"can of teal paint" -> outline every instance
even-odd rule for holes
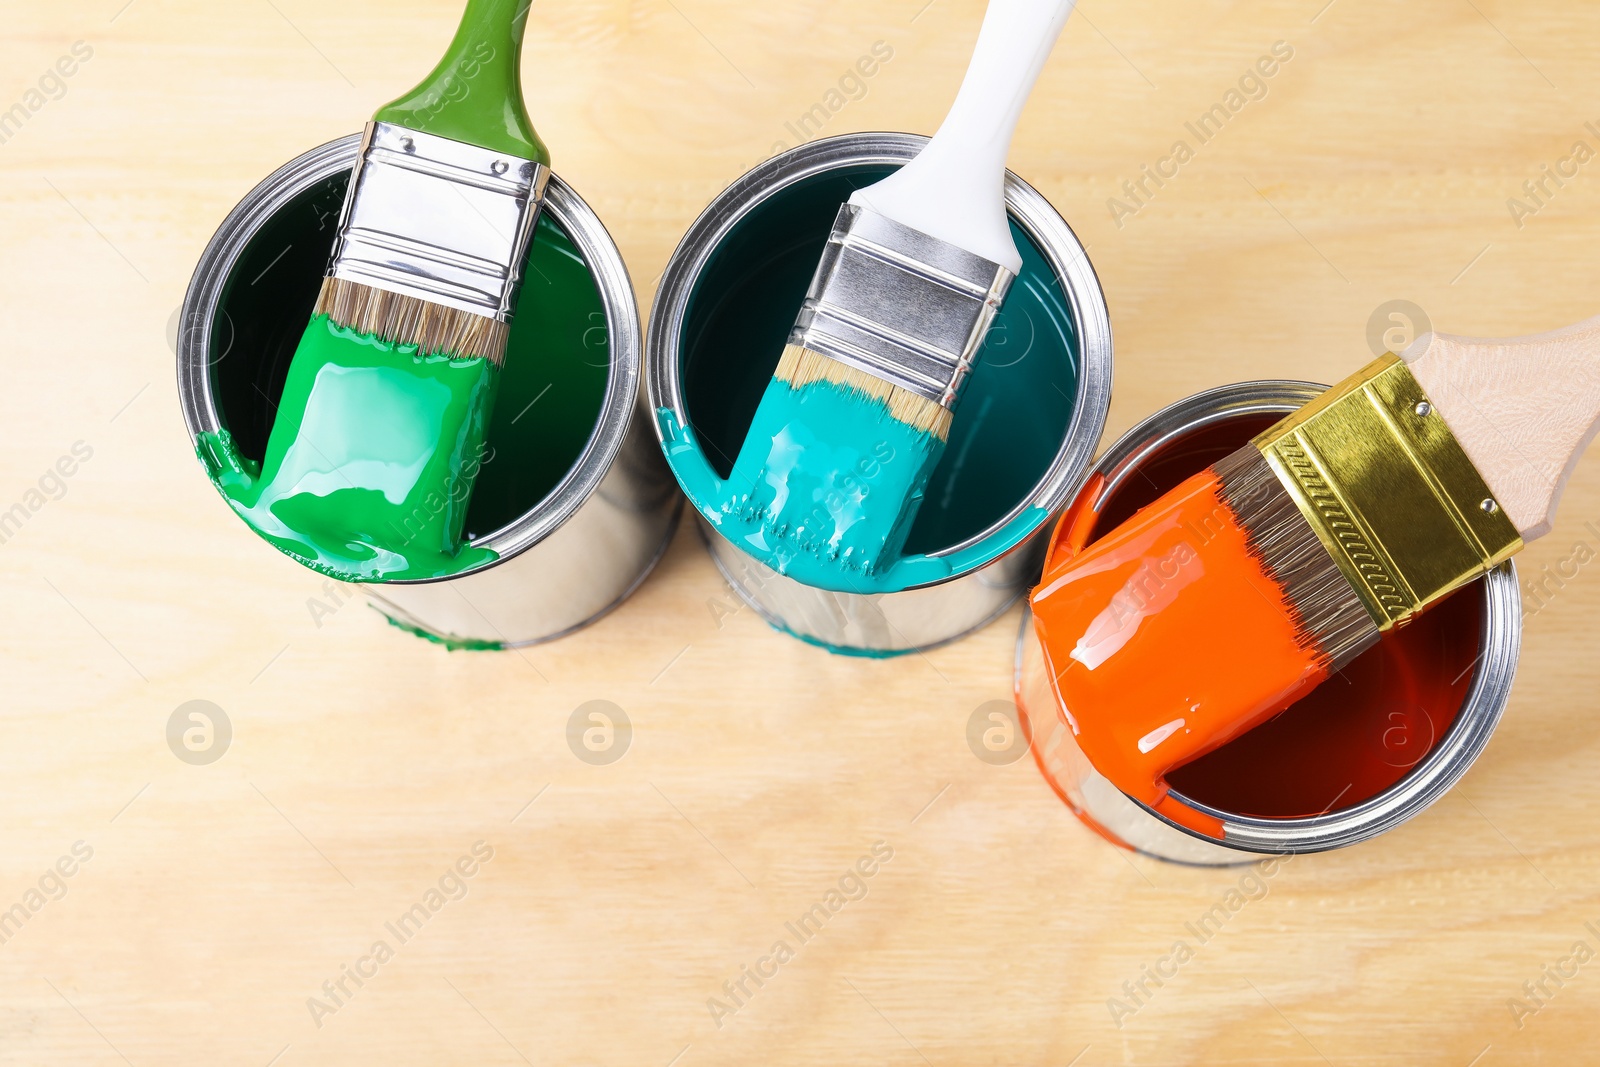
[[[1061,706],[1031,617],[1025,619],[1017,643],[1015,695],[1036,761],[1049,785],[1085,823],[1115,844],[1163,859],[1201,865],[1235,865],[1268,856],[1323,851],[1367,841],[1410,820],[1444,795],[1468,770],[1485,747],[1508,702],[1520,648],[1523,614],[1514,564],[1509,561],[1396,631],[1284,713],[1167,776],[1182,821],[1157,812],[1129,795],[1091,763],[1075,742],[1070,709]],[[1094,511],[1091,541],[1187,478],[1206,468],[1326,391],[1325,385],[1264,380],[1221,387],[1173,404],[1133,428],[1103,454],[1059,528],[1090,519],[1079,509]]]
[[[701,519],[710,555],[737,594],[776,627],[840,653],[881,656],[929,648],[964,636],[1005,612],[1037,576],[1045,532],[1082,480],[1105,424],[1112,377],[1111,331],[1103,293],[1079,240],[1042,195],[1014,175],[1007,174],[1006,202],[1025,264],[986,340],[940,466],[935,472],[906,548],[940,574],[911,587],[843,593],[817,589],[769,569]],[[660,441],[693,506],[698,483],[727,475],[794,322],[840,205],[855,188],[876,180],[914,157],[928,139],[910,134],[864,133],[817,140],[770,159],[746,174],[715,199],[684,236],[661,278],[648,330],[646,383]]]
[[[439,579],[362,585],[372,604],[400,627],[456,647],[512,647],[553,639],[593,621],[627,597],[665,552],[682,506],[639,403],[642,361],[638,308],[621,254],[592,209],[556,175],[551,177],[466,524],[470,543],[494,552],[492,562]],[[198,263],[181,312],[178,352],[179,397],[191,437],[227,430],[247,459],[261,459],[289,364],[325,273],[360,136],[353,135],[304,153],[266,178],[227,216]]]

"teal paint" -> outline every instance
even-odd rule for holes
[[[1013,234],[1025,263],[989,333],[955,419],[945,453],[929,475],[921,507],[907,535],[901,558],[872,575],[805,563],[739,540],[743,531],[724,525],[752,484],[735,476],[735,465],[777,363],[839,206],[854,188],[880,179],[891,167],[851,167],[796,183],[753,208],[712,253],[690,296],[680,341],[680,373],[690,425],[680,426],[670,410],[657,411],[667,458],[692,503],[722,534],[764,563],[817,587],[853,593],[885,593],[944,580],[985,565],[1025,540],[1051,517],[1043,509],[1030,508],[980,542],[958,553],[944,554],[996,524],[1034,492],[1067,436],[1078,399],[1079,344],[1068,298],[1033,241],[1013,222]]]
[[[1027,508],[989,537],[960,551],[941,555],[917,553],[904,555],[886,569],[872,573],[852,572],[824,564],[808,553],[790,554],[748,539],[751,526],[727,508],[739,494],[729,482],[717,476],[705,461],[701,443],[693,430],[680,424],[671,409],[661,408],[656,411],[666,457],[691,503],[719,532],[744,551],[786,575],[819,588],[864,595],[889,593],[936,583],[978,568],[1021,544],[1050,518],[1050,512],[1040,508]]]
[[[776,561],[776,569],[808,584],[826,587],[871,578],[897,558],[944,442],[892,418],[884,402],[832,381],[816,381],[797,388],[774,378],[768,388],[718,504],[724,515],[719,527],[727,538],[758,557]]]

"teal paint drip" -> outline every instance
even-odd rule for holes
[[[665,456],[694,508],[726,539],[776,571],[814,588],[865,595],[892,593],[932,583],[978,568],[1018,546],[1045,524],[1050,515],[1045,508],[1027,507],[989,537],[963,550],[941,555],[914,553],[901,556],[889,566],[870,572],[849,570],[810,551],[792,551],[766,537],[762,525],[745,517],[746,509],[739,501],[750,496],[750,483],[719,478],[707,462],[694,430],[681,424],[672,409],[662,407],[656,412]]]
[[[933,467],[923,503],[900,554],[871,574],[852,572],[802,553],[785,559],[748,539],[750,531],[733,504],[753,486],[734,477],[733,468],[751,433],[750,421],[774,385],[773,372],[822,250],[838,205],[855,187],[883,176],[892,168],[872,166],[827,173],[797,185],[752,210],[730,232],[692,288],[681,337],[683,402],[694,424],[684,426],[669,407],[656,412],[664,454],[692,505],[721,535],[764,564],[812,587],[843,593],[884,594],[936,583],[986,565],[1023,543],[1051,519],[1047,508],[1025,507],[998,529],[990,529],[1036,490],[1071,428],[1079,394],[1079,345],[1070,301],[1048,260],[1020,225],[1011,225],[1024,265],[985,340],[942,459]]]
[[[727,483],[734,493],[725,502],[728,535],[737,544],[777,560],[780,573],[836,567],[845,577],[872,578],[879,562],[896,560],[925,492],[930,475],[944,449],[944,440],[892,418],[885,403],[839,383],[819,379],[796,388],[775,378],[770,383]]]

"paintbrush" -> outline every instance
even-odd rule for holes
[[[519,291],[522,267],[549,174],[549,155],[527,116],[520,83],[520,52],[531,0],[469,0],[457,33],[442,60],[417,88],[380,109],[366,130],[346,198],[330,267],[313,314],[328,314],[334,324],[417,349],[420,356],[481,357],[499,366],[504,357],[510,318]]]
[[[952,415],[992,321],[1022,263],[1011,233],[1004,198],[1006,156],[1021,111],[1075,0],[991,0],[968,69],[951,110],[935,135],[915,158],[882,181],[856,191],[840,210],[786,347],[734,465],[729,484],[740,495],[730,509],[746,545],[765,550],[783,571],[800,561],[808,582],[844,590],[855,588],[854,576],[877,574],[897,559],[948,438]]]
[[[464,549],[461,538],[474,479],[486,455],[487,425],[527,255],[549,173],[549,156],[527,117],[520,84],[520,57],[530,0],[470,0],[451,45],[434,70],[415,89],[377,111],[359,146],[325,280],[289,369],[259,476],[241,479],[226,494],[237,511],[278,547],[318,570],[349,580],[428,579],[494,556],[486,550]]]
[[[1064,519],[1053,563],[1033,597],[1036,619],[1062,705],[1086,755],[1114,781],[1149,783],[1141,800],[1154,805],[1166,794],[1162,776],[1282,711],[1390,632],[1549,531],[1564,484],[1600,424],[1600,323],[1600,318],[1554,333],[1515,340],[1472,340],[1427,333],[1400,355],[1387,354],[1087,546],[1094,508]]]

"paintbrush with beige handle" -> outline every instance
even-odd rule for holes
[[[1402,354],[1415,379],[1491,489],[1495,501],[1528,542],[1550,531],[1561,494],[1576,464],[1600,426],[1600,317],[1552,333],[1507,340],[1478,340],[1435,334],[1423,335]]]
[[[1600,318],[1550,334],[1510,340],[1473,340],[1429,333],[1399,356],[1387,354],[1092,543],[1075,527],[1058,534],[1058,559],[1032,596],[1055,687],[1085,752],[1098,767],[1119,766],[1120,780],[1150,783],[1143,800],[1155,805],[1165,793],[1164,775],[1282,711],[1391,631],[1549,532],[1563,487],[1600,423]]]

